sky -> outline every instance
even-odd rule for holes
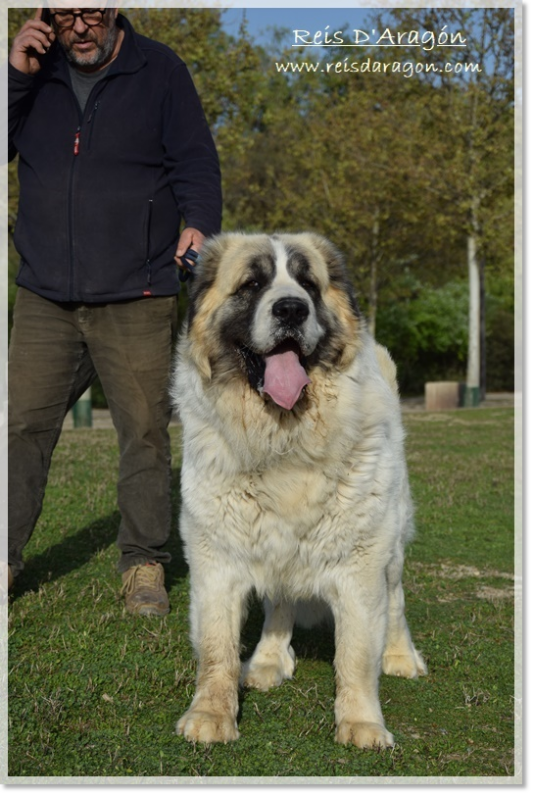
[[[313,34],[317,31],[325,31],[328,25],[330,33],[346,27],[365,29],[365,21],[372,9],[368,8],[269,8],[225,9],[223,16],[223,23],[230,34],[237,35],[245,11],[248,24],[249,31],[259,44],[266,44],[271,40],[272,36],[268,29],[274,27],[282,27],[291,30],[290,38],[292,42],[292,29],[299,29],[309,30]]]

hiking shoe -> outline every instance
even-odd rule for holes
[[[164,616],[169,612],[169,601],[164,585],[164,570],[162,565],[158,563],[147,563],[131,567],[122,574],[122,586],[121,593],[125,595],[126,608],[130,613],[145,616],[149,615]]]

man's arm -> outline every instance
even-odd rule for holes
[[[55,38],[53,30],[49,25],[42,21],[42,7],[38,7],[33,19],[27,21],[14,39],[9,58],[11,65],[20,72],[29,75],[34,75],[40,70],[42,57],[46,55]]]
[[[185,65],[181,64],[175,68],[171,77],[164,110],[164,126],[163,143],[165,150],[165,164],[179,209],[185,221],[185,227],[180,238],[176,255],[177,260],[190,247],[199,252],[205,237],[219,232],[221,227],[222,207],[221,176],[217,152],[196,89]]]
[[[10,52],[8,66],[8,157],[10,161],[16,156],[16,149],[13,139],[20,120],[23,103],[33,87],[34,77],[40,69],[42,64],[42,59],[48,51],[55,38],[52,28],[41,20],[42,8],[38,8],[33,19],[27,21],[23,26],[15,38]]]

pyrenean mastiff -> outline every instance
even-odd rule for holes
[[[192,704],[177,724],[177,731],[190,741],[223,742],[237,739],[238,685],[266,690],[294,676],[295,655],[290,642],[295,622],[308,626],[329,616],[334,619],[336,688],[335,713],[337,742],[375,748],[393,746],[393,736],[385,727],[378,694],[380,672],[411,678],[427,672],[424,661],[413,645],[404,614],[402,581],[403,548],[413,531],[413,517],[403,445],[403,434],[394,365],[386,350],[369,336],[346,274],[341,256],[328,240],[312,233],[268,235],[226,234],[212,239],[203,250],[191,290],[187,324],[179,344],[172,394],[183,424],[182,506],[180,528],[190,569],[192,642],[198,658],[197,687]],[[240,635],[248,598],[253,590],[264,599],[265,624],[254,655],[240,668]]]

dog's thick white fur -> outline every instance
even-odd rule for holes
[[[197,690],[191,705],[176,727],[190,741],[223,742],[237,739],[238,683],[265,691],[294,676],[295,658],[290,639],[295,620],[307,625],[331,613],[335,625],[336,741],[363,747],[391,747],[394,738],[385,726],[378,697],[379,673],[415,678],[427,670],[412,642],[404,614],[402,575],[404,543],[412,536],[413,522],[394,365],[386,350],[375,343],[367,332],[336,249],[322,237],[307,233],[298,235],[222,235],[205,247],[192,290],[188,328],[181,338],[172,390],[183,424],[182,505],[180,527],[191,575],[191,637],[198,659]],[[264,359],[290,347],[293,366],[308,379],[292,408],[282,407],[274,388],[268,393]],[[239,653],[240,633],[248,598],[253,589],[263,598],[266,616],[262,636],[253,656],[241,667]]]

